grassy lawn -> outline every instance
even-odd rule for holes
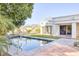
[[[44,35],[36,34],[32,34],[29,36],[35,37],[46,38],[55,39],[59,39],[60,37],[48,35]]]

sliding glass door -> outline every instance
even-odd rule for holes
[[[71,27],[73,26],[70,25],[60,25],[60,35],[71,35],[72,33],[71,34],[72,28]]]
[[[61,25],[60,28],[60,35],[66,35],[66,25]]]
[[[71,25],[67,25],[66,28],[66,33],[67,35],[71,35],[72,33],[72,26]]]

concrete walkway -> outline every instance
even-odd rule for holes
[[[52,43],[53,44],[57,43],[58,44],[70,46],[74,46],[74,42],[77,40],[73,39],[68,39],[62,38],[57,40]]]

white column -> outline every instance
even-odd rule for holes
[[[40,30],[40,34],[43,34],[43,27],[41,25]]]
[[[53,36],[59,36],[59,30],[60,32],[59,25],[53,25],[52,32],[53,32]]]
[[[76,27],[76,23],[72,23],[72,38],[76,38],[76,32],[77,28]]]
[[[56,31],[56,35],[59,36],[60,36],[60,26],[59,25],[55,25],[57,26]]]

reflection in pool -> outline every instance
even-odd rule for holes
[[[33,49],[37,48],[44,45],[48,43],[50,41],[42,40],[34,39],[22,38],[13,38],[12,41],[13,44],[17,46],[15,47],[19,47],[19,49],[21,49],[23,51],[29,51]]]

